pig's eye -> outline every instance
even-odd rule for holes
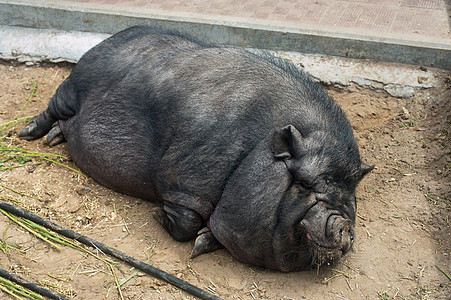
[[[330,184],[330,180],[328,179],[323,179],[321,178],[316,181],[315,182],[313,189],[316,193],[327,193],[327,192],[329,189]]]
[[[305,190],[311,190],[313,187],[314,186],[310,183],[306,181],[302,180],[295,180],[293,183],[293,184],[298,186]]]

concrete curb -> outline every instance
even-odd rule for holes
[[[225,44],[262,49],[316,53],[336,56],[412,64],[451,70],[451,44],[444,44],[425,41],[404,40],[374,36],[366,36],[340,32],[299,28],[290,23],[249,21],[245,19],[214,19],[199,15],[176,13],[169,15],[165,12],[155,11],[143,11],[139,12],[131,8],[109,9],[96,5],[46,2],[12,1],[0,0],[0,25],[4,25],[48,29],[57,29],[65,31],[79,31],[112,34],[133,25],[144,24],[173,29],[190,34],[200,39],[219,44]]]
[[[56,63],[64,61],[72,63],[78,62],[82,55],[97,44],[110,36],[107,34],[82,32],[73,31],[68,32],[57,30],[42,29],[8,26],[0,26],[0,58],[8,60],[17,60],[31,65],[35,62],[46,61]]]
[[[425,68],[404,64],[384,63],[371,60],[363,60],[313,54],[305,54],[294,52],[275,51],[275,55],[291,61],[302,69],[316,80],[328,85],[332,85],[341,89],[353,90],[365,88],[374,90],[378,92],[386,92],[394,97],[407,98],[414,95],[415,91],[439,86],[441,83],[438,76],[441,71],[437,69]],[[42,61],[57,62],[65,61],[75,63],[79,60],[84,53],[103,40],[110,36],[109,34],[93,33],[74,31],[69,32],[51,29],[40,29],[0,25],[0,59],[13,59],[31,66]]]

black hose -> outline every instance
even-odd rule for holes
[[[114,257],[123,261],[138,269],[143,271],[155,277],[165,281],[199,298],[207,300],[220,300],[220,298],[207,292],[157,268],[131,257],[116,249],[107,246],[102,243],[68,229],[66,229],[54,223],[44,219],[27,211],[4,202],[0,202],[0,208],[21,217],[28,219],[53,231],[64,236],[78,241],[89,247],[93,246],[99,249],[104,253]]]
[[[10,273],[4,270],[0,269],[0,277],[2,277],[18,284],[42,296],[46,297],[50,299],[61,300],[70,300],[70,299],[64,296],[46,289],[40,287],[35,283],[27,280],[17,275],[13,274]]]

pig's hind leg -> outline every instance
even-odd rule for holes
[[[19,138],[26,140],[32,140],[37,139],[42,137],[48,133],[46,141],[50,146],[54,146],[61,143],[65,141],[63,133],[60,126],[60,122],[57,121],[52,123],[52,119],[45,116],[49,113],[48,112],[47,110],[32,119],[32,120],[19,134]]]
[[[46,110],[32,119],[29,123],[19,134],[19,138],[26,140],[33,140],[44,137],[48,132],[47,141],[50,146],[54,146],[65,141],[65,140],[61,126],[71,117],[75,115],[76,107],[78,107],[79,103],[77,99],[74,86],[68,77],[60,86],[55,94],[50,101]]]

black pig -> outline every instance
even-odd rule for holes
[[[101,184],[123,193],[160,203],[153,214],[175,240],[184,242],[197,237],[192,256],[225,246],[239,261],[282,271],[298,270],[308,266],[337,260],[353,245],[356,208],[355,190],[359,181],[373,168],[361,163],[359,152],[351,127],[344,113],[327,93],[292,64],[265,53],[252,53],[240,48],[222,47],[205,44],[179,34],[146,27],[132,27],[109,38],[87,52],[55,93],[44,112],[34,118],[19,134],[23,140],[37,139],[48,133],[47,139],[52,146],[66,140],[71,157],[82,170]]]

